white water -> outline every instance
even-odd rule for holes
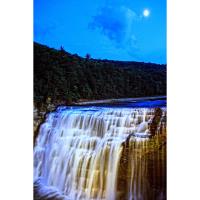
[[[89,199],[104,199],[111,200],[120,199],[120,193],[123,187],[118,186],[118,182],[120,162],[122,156],[123,146],[128,136],[133,133],[139,136],[149,136],[148,123],[153,118],[153,110],[146,108],[133,109],[127,108],[102,108],[92,107],[88,108],[59,109],[55,112],[48,115],[45,123],[41,126],[34,150],[34,179],[43,178],[45,186],[53,186],[70,200]],[[129,159],[127,168],[130,172],[127,181],[127,189],[125,196],[121,199],[145,199],[144,193],[147,193],[148,184],[146,182],[145,171],[145,164],[143,167],[140,159],[139,161],[133,147],[130,152],[134,155]],[[148,138],[137,137],[133,139],[135,144],[144,147]]]

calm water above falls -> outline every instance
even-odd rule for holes
[[[34,150],[34,199],[61,199],[76,200],[102,199],[113,200],[117,199],[126,200],[137,200],[166,199],[166,111],[165,106],[159,109],[161,115],[156,118],[156,109],[144,107],[130,108],[126,106],[118,107],[105,106],[61,107],[48,115],[45,122],[41,125],[40,130]]]

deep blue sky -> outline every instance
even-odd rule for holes
[[[47,45],[50,47],[58,48],[62,45],[67,52],[76,53],[83,57],[89,52],[93,58],[120,60],[138,61],[160,63],[166,63],[166,0],[34,0],[34,41]],[[150,11],[150,15],[147,17],[142,16],[145,8]]]

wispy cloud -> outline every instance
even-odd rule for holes
[[[133,10],[123,5],[108,5],[101,8],[100,9],[96,16],[94,16],[92,21],[89,25],[89,28],[93,30],[96,29],[98,30],[112,41],[117,48],[126,48],[128,52],[130,49],[134,49],[137,47],[136,42],[137,44],[136,38],[133,32],[133,29],[134,21],[139,19],[139,18]]]

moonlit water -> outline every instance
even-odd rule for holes
[[[164,165],[158,162],[153,162],[157,165],[159,172],[155,174],[151,164],[152,160],[147,158],[148,151],[152,149],[152,141],[159,146],[159,138],[163,133],[164,127],[160,121],[156,135],[154,139],[150,139],[149,123],[151,123],[154,113],[154,109],[150,108],[124,108],[82,107],[64,108],[60,107],[55,112],[50,113],[41,127],[34,150],[34,179],[43,194],[44,198],[50,199],[47,191],[51,188],[50,197],[56,194],[55,199],[83,200],[96,199],[104,199],[109,200],[122,199],[126,200],[152,199],[152,186],[164,184]],[[154,161],[154,157],[158,157],[162,158],[164,154],[156,153],[153,152],[151,156]],[[149,181],[149,176],[154,178],[150,180],[161,179],[160,183]],[[158,192],[157,199],[162,199],[162,193]],[[43,185],[49,189],[41,189]],[[39,181],[42,180],[42,185]]]

